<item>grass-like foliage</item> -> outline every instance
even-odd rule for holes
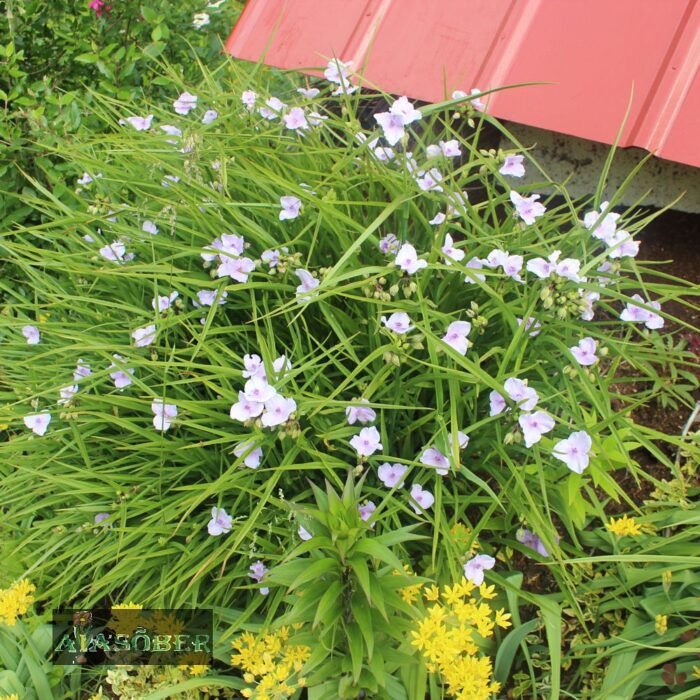
[[[321,95],[297,92],[301,80],[230,62],[195,86],[172,81],[172,105],[91,100],[107,134],[66,141],[55,154],[73,164],[72,195],[59,198],[36,181],[37,196],[27,200],[49,223],[2,232],[0,461],[3,586],[27,576],[45,608],[133,601],[153,607],[214,607],[222,667],[185,681],[182,689],[245,687],[261,698],[308,693],[308,698],[439,698],[443,690],[461,698],[490,697],[500,682],[518,697],[691,698],[692,638],[698,588],[692,445],[634,421],[634,410],[653,401],[690,409],[695,381],[678,322],[665,311],[667,301],[685,302],[697,290],[635,259],[638,235],[650,217],[599,199],[573,201],[522,148],[508,153],[479,150],[482,131],[500,127],[472,94],[415,109],[404,100],[389,106],[362,91],[347,94],[342,65],[317,84]],[[227,670],[235,640],[239,656],[257,641],[237,635],[271,630],[279,664],[245,673]],[[653,503],[642,508],[621,485],[654,481]],[[468,600],[473,586],[488,600],[483,571],[500,596],[479,611]],[[442,599],[453,623],[427,625],[424,611]],[[645,472],[641,453],[668,472],[667,480]],[[518,183],[523,166],[541,181],[528,189]],[[633,523],[610,525],[609,512],[628,513]],[[456,643],[459,625],[474,631]],[[544,186],[556,194],[531,199]],[[264,689],[272,679],[288,688]]]

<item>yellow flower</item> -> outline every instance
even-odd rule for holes
[[[427,601],[435,602],[439,599],[440,592],[438,587],[433,584],[429,588],[425,590],[424,595]]]
[[[479,593],[482,598],[487,600],[495,598],[497,595],[495,591],[495,585],[489,586],[485,583],[482,583],[479,588]]]
[[[658,635],[662,635],[665,634],[668,628],[668,616],[659,614],[655,618],[655,630]]]
[[[620,537],[628,535],[631,536],[636,536],[642,533],[641,528],[634,519],[625,515],[620,518],[614,519],[610,519],[606,526],[609,531]]]
[[[10,695],[6,695],[0,696],[0,700],[20,700],[18,695],[16,694],[12,694]]]
[[[14,584],[8,589],[0,590],[0,623],[4,623],[10,626],[15,624],[18,616],[26,613],[29,607],[34,601],[32,594],[35,590],[35,586],[25,579],[22,579]]]
[[[510,622],[511,614],[504,612],[504,609],[499,609],[501,610],[496,611],[495,618],[495,623],[500,627],[505,629],[511,626],[512,623]]]

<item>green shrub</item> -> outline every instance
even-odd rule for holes
[[[440,696],[440,681],[419,658],[408,633],[418,627],[423,603],[403,600],[393,586],[448,585],[483,575],[499,589],[494,608],[507,607],[515,623],[510,634],[474,637],[479,652],[493,658],[493,677],[521,694],[554,697],[607,683],[622,698],[619,675],[604,678],[607,662],[617,675],[640,650],[612,639],[633,611],[644,618],[643,645],[659,643],[652,621],[659,605],[639,613],[640,585],[659,585],[663,571],[689,571],[688,592],[698,587],[688,543],[697,533],[697,519],[680,517],[676,500],[642,513],[620,484],[623,476],[651,480],[637,460],[643,448],[688,492],[696,493],[693,471],[673,457],[687,442],[633,421],[632,410],[660,396],[689,408],[696,383],[666,303],[694,292],[689,285],[614,251],[635,252],[635,238],[649,220],[634,209],[611,215],[616,202],[575,201],[523,150],[523,163],[557,192],[539,202],[503,172],[506,154],[478,150],[479,132],[494,119],[463,98],[421,108],[419,116],[400,101],[407,127],[389,152],[381,130],[363,131],[357,115],[367,98],[361,94],[331,96],[324,81],[320,98],[298,94],[298,81],[232,62],[194,87],[172,72],[159,102],[92,99],[100,133],[63,141],[51,156],[65,158],[64,191],[60,197],[34,179],[35,195],[22,198],[46,223],[3,234],[2,421],[7,429],[0,451],[6,576],[30,575],[45,606],[131,600],[154,606],[196,605],[215,608],[219,633],[216,658],[228,666],[235,635],[301,623],[298,642],[313,648],[305,672],[311,699],[369,696],[416,699]],[[620,540],[606,528],[613,502],[645,526],[639,538]],[[645,659],[639,698],[659,691],[658,655]],[[548,574],[546,587],[534,588],[520,570],[526,556]],[[680,604],[673,634],[686,631],[698,615]],[[221,667],[205,681],[231,688],[231,672]],[[267,105],[269,82],[288,106]],[[317,122],[300,131],[288,127],[302,115]],[[252,110],[240,102],[246,89],[259,93]],[[688,661],[684,645],[662,658]],[[609,653],[595,652],[602,633]],[[219,117],[201,122],[210,109]]]
[[[27,222],[35,213],[16,196],[21,193],[29,195],[37,193],[25,176],[38,179],[60,197],[68,170],[49,154],[64,139],[81,131],[97,131],[103,126],[93,115],[94,92],[122,100],[133,100],[162,95],[163,87],[154,70],[164,60],[185,80],[198,74],[197,60],[211,65],[220,60],[222,42],[234,22],[240,6],[235,2],[214,3],[213,7],[168,2],[164,0],[144,4],[130,0],[114,0],[109,11],[97,16],[87,1],[53,2],[7,0],[4,11],[3,42],[0,46],[0,99],[3,109],[0,115],[0,229],[8,228],[15,222]],[[206,9],[211,23],[199,30],[193,26],[193,13]]]

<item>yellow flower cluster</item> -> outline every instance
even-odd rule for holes
[[[288,643],[290,627],[282,627],[277,631],[256,637],[250,633],[244,633],[231,643],[236,652],[231,657],[231,664],[242,669],[244,680],[250,684],[256,684],[254,689],[249,688],[241,691],[243,697],[259,700],[281,700],[289,697],[306,684],[304,677],[294,677],[301,672],[310,655],[310,647]]]
[[[398,590],[399,594],[406,603],[411,604],[419,597],[423,585],[421,582],[403,587]],[[413,576],[415,575],[408,565],[404,564],[404,572],[409,576]],[[400,571],[394,571],[392,575],[401,575]]]
[[[29,607],[34,600],[32,594],[36,587],[25,579],[15,582],[9,589],[0,589],[0,623],[4,623],[11,626],[15,624],[19,615],[26,613]]]
[[[632,518],[625,516],[615,519],[610,519],[606,526],[609,531],[620,537],[627,535],[634,536],[641,534],[642,531],[640,525]]]
[[[492,662],[488,656],[480,656],[474,633],[484,637],[491,637],[496,626],[506,628],[510,626],[509,615],[502,609],[495,612],[487,601],[495,597],[494,586],[481,585],[478,590],[478,599],[475,595],[476,586],[465,579],[452,586],[445,586],[441,591],[434,585],[425,591],[425,599],[432,604],[419,624],[418,630],[412,632],[412,645],[422,653],[429,671],[439,674],[449,694],[457,700],[486,700],[499,691],[501,685],[492,679]]]
[[[0,700],[20,700],[18,695],[16,694],[12,694],[10,695],[6,695],[0,696]]]

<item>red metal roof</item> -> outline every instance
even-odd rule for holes
[[[488,111],[501,118],[612,144],[631,104],[620,144],[644,147],[662,157],[700,167],[700,0],[249,0],[225,47],[234,56],[283,68],[311,71],[335,57],[363,70],[365,84],[430,102],[444,100],[453,90],[490,89],[510,84],[537,82],[550,84],[521,87],[489,95]]]

